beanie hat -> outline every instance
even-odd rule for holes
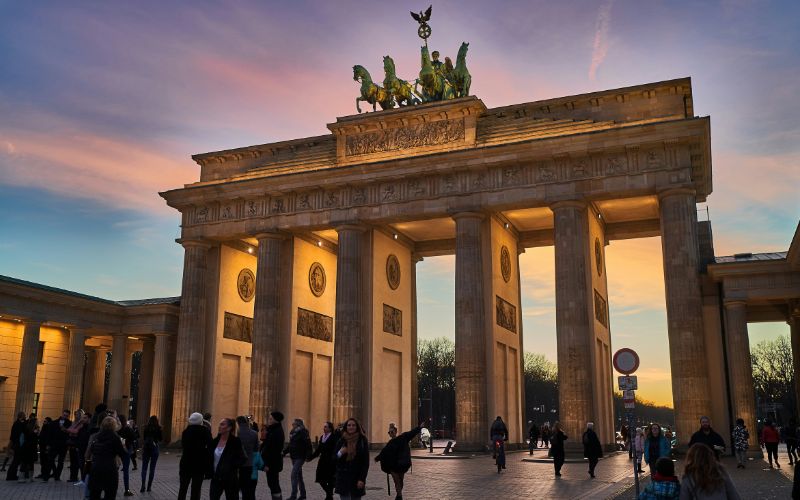
[[[284,414],[279,411],[273,411],[275,412],[271,412],[270,414],[274,420],[275,419],[278,422],[282,422],[283,418],[284,420]]]
[[[188,420],[190,425],[202,425],[203,421],[203,417],[202,414],[196,412],[191,414]]]

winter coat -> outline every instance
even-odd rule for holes
[[[691,500],[742,500],[725,469],[720,467],[721,474],[723,479],[723,484],[716,490],[712,492],[701,491],[697,487],[694,481],[690,477],[684,476],[681,482],[680,498]]]
[[[591,429],[587,429],[582,436],[582,441],[584,449],[584,457],[592,459],[593,458],[598,458],[603,457],[602,446],[596,433]]]
[[[92,462],[91,471],[92,476],[99,474],[106,476],[111,475],[118,477],[118,465],[115,457],[123,458],[128,455],[122,444],[120,437],[114,431],[106,429],[100,431],[96,434],[90,447],[87,452],[91,457]]]
[[[551,441],[551,452],[554,457],[563,457],[565,452],[564,449],[564,441],[568,439],[568,436],[562,431],[554,431],[550,439]]]
[[[325,442],[320,439],[319,444],[310,459],[319,458],[317,465],[315,481],[318,483],[325,483],[333,481],[336,471],[336,452],[338,451],[335,447],[342,434],[334,430]]]
[[[740,451],[746,451],[749,447],[749,432],[746,427],[737,425],[733,431],[733,436],[734,446],[735,450]]]
[[[24,433],[26,425],[26,420],[16,420],[12,425],[10,435],[10,440],[12,449],[17,450],[20,448],[20,442],[19,437]]]
[[[208,460],[208,471],[211,477],[224,483],[238,481],[238,469],[244,465],[246,458],[241,441],[237,436],[229,436],[219,461],[218,465],[214,468],[214,452],[220,440],[218,435],[209,445],[207,454]]]
[[[259,441],[257,432],[248,427],[241,427],[239,433],[239,437],[246,455],[246,461],[243,467],[253,467],[253,456],[258,454],[259,446]]]
[[[23,430],[18,439],[18,444],[17,453],[19,453],[19,459],[21,463],[32,463],[36,461],[37,457],[38,436],[34,431],[29,429],[26,423],[26,427]]]
[[[401,434],[390,440],[374,460],[381,463],[381,470],[384,472],[396,472],[405,473],[411,468],[411,456],[409,443],[420,431],[421,427],[416,428]]]
[[[346,453],[338,457],[338,452],[344,447],[346,447],[346,441],[341,437],[334,448],[337,455],[336,466],[335,493],[345,496],[362,496],[366,494],[364,488],[357,488],[357,482],[360,481],[366,482],[367,475],[369,470],[369,445],[367,439],[363,435],[358,438],[356,445],[356,456],[352,461],[348,461]]]
[[[533,424],[529,430],[529,439],[532,441],[538,440],[540,431],[539,432],[539,427],[535,424]]]
[[[502,420],[498,420],[496,419],[493,423],[490,430],[490,439],[494,440],[496,436],[500,436],[504,440],[508,440],[508,432],[507,428],[505,424]]]
[[[62,451],[66,449],[68,436],[66,430],[73,424],[69,419],[65,419],[63,425],[61,423],[61,419],[52,421],[49,434],[47,437],[48,442],[46,443],[50,446],[52,450],[58,451]]]
[[[660,474],[656,473],[651,481],[640,494],[638,500],[679,500],[681,485],[676,476],[668,477],[662,477]]]
[[[658,456],[652,457],[650,450],[650,445],[653,440],[653,436],[647,437],[644,441],[644,454],[645,462],[649,463],[654,462],[659,458],[670,457],[671,447],[665,436],[662,434],[656,438],[658,441]]]
[[[646,440],[646,436],[642,435],[636,435],[634,438],[634,450],[639,457],[643,456],[645,445]]]
[[[761,442],[766,444],[767,443],[780,443],[780,436],[778,431],[773,427],[768,425],[763,428],[761,436]]]
[[[127,425],[120,428],[118,432],[119,437],[124,440],[124,446],[126,450],[130,453],[133,449],[134,442],[135,436],[132,429]]]
[[[182,433],[181,438],[182,454],[180,459],[179,468],[180,474],[184,474],[192,475],[193,473],[200,474],[206,472],[207,466],[207,456],[209,452],[209,446],[212,440],[211,432],[204,425],[188,425]]]
[[[312,454],[312,445],[308,431],[305,427],[299,427],[290,432],[289,443],[283,451],[284,456],[288,454],[292,460],[302,459],[305,460]]]
[[[162,430],[161,426],[150,426],[149,424],[144,428],[143,435],[143,455],[153,453],[158,445],[163,439]]]
[[[280,472],[283,468],[283,459],[282,452],[285,440],[285,435],[281,423],[277,422],[267,426],[265,439],[262,443],[260,452],[266,468],[273,472]]]
[[[689,444],[690,448],[693,444],[700,443],[705,444],[714,451],[718,459],[720,454],[715,448],[716,445],[723,448],[725,447],[725,443],[721,435],[720,435],[712,429],[707,434],[700,430],[694,433],[691,438]]]

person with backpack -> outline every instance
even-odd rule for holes
[[[505,443],[508,439],[508,430],[500,415],[497,416],[490,429],[490,437],[492,441],[494,449],[493,458],[495,458],[498,473],[500,473],[501,469],[505,469]]]
[[[680,498],[680,493],[681,485],[675,473],[674,464],[670,458],[662,457],[657,460],[656,465],[656,472],[653,476],[651,481],[640,494],[638,500],[668,500],[672,499],[677,500]]]
[[[326,494],[325,500],[333,500],[333,492],[335,484],[335,474],[336,470],[335,455],[335,446],[341,436],[341,432],[337,429],[335,430],[332,422],[326,422],[323,427],[323,432],[316,449],[309,460],[320,457],[317,465],[315,481],[320,484]]]
[[[749,447],[749,432],[745,425],[743,418],[738,418],[732,434],[733,436],[734,449],[737,457],[737,468],[745,468],[746,462],[747,462],[746,453]]]
[[[283,453],[284,456],[288,454],[292,462],[291,481],[291,494],[288,500],[301,500],[306,498],[306,490],[302,473],[302,468],[305,462],[311,456],[312,446],[308,431],[305,427],[302,419],[296,418],[292,423],[292,429],[290,432],[289,442]],[[300,496],[296,497],[299,489]]]
[[[415,428],[403,433],[398,436],[398,429],[395,423],[390,423],[388,433],[390,439],[386,445],[375,458],[375,461],[380,463],[381,469],[384,472],[391,475],[395,486],[396,494],[395,500],[402,500],[402,494],[404,483],[404,477],[411,466],[411,455],[409,443],[421,430],[423,423],[421,423]]]

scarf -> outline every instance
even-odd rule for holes
[[[345,430],[342,434],[342,438],[346,443],[347,450],[346,453],[346,461],[354,461],[356,454],[356,449],[358,441],[361,435],[359,432],[349,433]]]
[[[321,439],[321,442],[325,444],[332,434],[333,433],[324,433]]]

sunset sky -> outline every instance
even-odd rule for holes
[[[408,11],[426,9],[426,3],[321,1],[311,2],[18,2],[0,1],[0,274],[112,299],[179,295],[183,251],[173,240],[179,235],[179,217],[156,193],[198,180],[199,168],[190,158],[191,154],[328,133],[325,125],[353,112],[358,86],[352,79],[352,65],[361,64],[382,80],[382,55],[393,56],[400,76],[412,80],[418,71],[420,40]],[[431,47],[453,58],[461,41],[471,42],[467,62],[473,77],[471,92],[492,107],[690,76],[692,80],[695,114],[711,116],[714,191],[708,201],[717,255],[787,250],[800,214],[800,27],[800,1],[523,1],[495,2],[438,0],[433,7]],[[660,240],[651,238],[611,243],[607,255],[613,348],[632,347],[641,354],[640,396],[671,405],[671,393]],[[532,249],[521,256],[525,348],[556,360],[553,249]],[[454,336],[454,258],[441,256],[418,264],[420,337]],[[750,325],[751,343],[789,332],[786,324]]]

